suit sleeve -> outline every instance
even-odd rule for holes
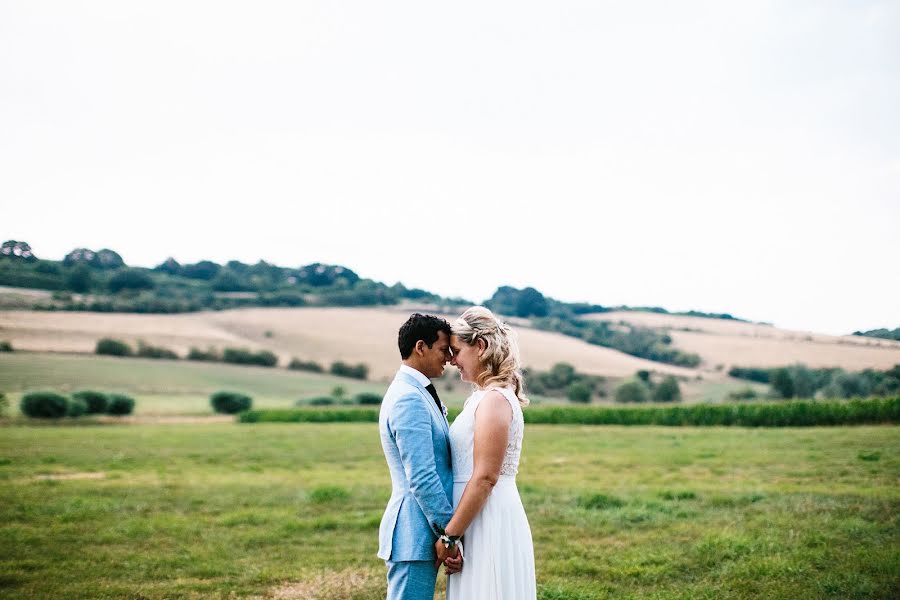
[[[398,399],[394,405],[389,422],[398,448],[401,461],[410,485],[410,490],[427,519],[436,536],[440,534],[435,526],[445,527],[452,516],[452,507],[443,487],[437,471],[434,453],[431,415],[428,408],[417,394],[409,394]]]

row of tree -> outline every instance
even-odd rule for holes
[[[204,350],[192,347],[185,358],[194,361],[219,362],[242,365],[251,365],[275,368],[278,364],[278,356],[269,350],[252,350],[244,348],[226,348],[221,351],[215,348]],[[164,347],[151,345],[139,339],[136,350],[124,341],[111,338],[101,338],[95,346],[95,354],[122,357],[136,357],[158,359],[172,359],[176,360],[181,358],[177,353]],[[369,376],[369,366],[363,363],[352,364],[341,361],[333,361],[327,371],[333,375],[364,380]],[[326,371],[322,365],[313,361],[304,361],[294,358],[287,365],[287,369],[322,373]]]
[[[731,376],[770,385],[770,396],[783,399],[798,398],[844,398],[878,396],[886,397],[900,394],[900,365],[895,365],[891,368],[883,371],[871,369],[855,372],[851,372],[838,368],[810,368],[802,364],[773,368],[758,368],[734,367],[728,371]]]

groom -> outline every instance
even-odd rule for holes
[[[392,494],[380,524],[378,557],[387,562],[387,600],[419,600],[433,597],[439,563],[444,561],[451,573],[462,567],[457,548],[453,547],[445,553],[438,543],[440,555],[436,552],[436,543],[452,515],[453,482],[448,425],[443,406],[430,379],[441,375],[450,357],[450,325],[441,318],[415,313],[400,327],[398,341],[402,364],[386,393],[380,410],[379,431],[392,482]]]

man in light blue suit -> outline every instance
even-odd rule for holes
[[[384,397],[380,411],[379,428],[382,445],[392,479],[392,494],[380,524],[378,557],[386,561],[388,570],[387,600],[432,600],[439,564],[435,545],[452,515],[453,480],[448,425],[444,409],[430,378],[440,376],[450,358],[449,339],[451,326],[441,318],[415,313],[400,328],[398,340],[402,364]],[[449,559],[446,563],[451,571],[461,569],[461,563]],[[455,547],[449,556],[459,560]]]

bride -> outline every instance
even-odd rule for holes
[[[476,389],[466,401],[464,408],[450,428],[451,452],[454,482],[453,491],[454,514],[436,545],[438,556],[446,555],[461,536],[464,556],[464,568],[448,577],[447,600],[526,600],[536,598],[536,588],[532,536],[516,485],[515,478],[521,452],[524,426],[522,407],[529,402],[524,394],[517,345],[509,327],[499,321],[484,306],[467,309],[452,325],[451,345],[452,355],[451,363],[459,369],[462,380],[474,384]]]

